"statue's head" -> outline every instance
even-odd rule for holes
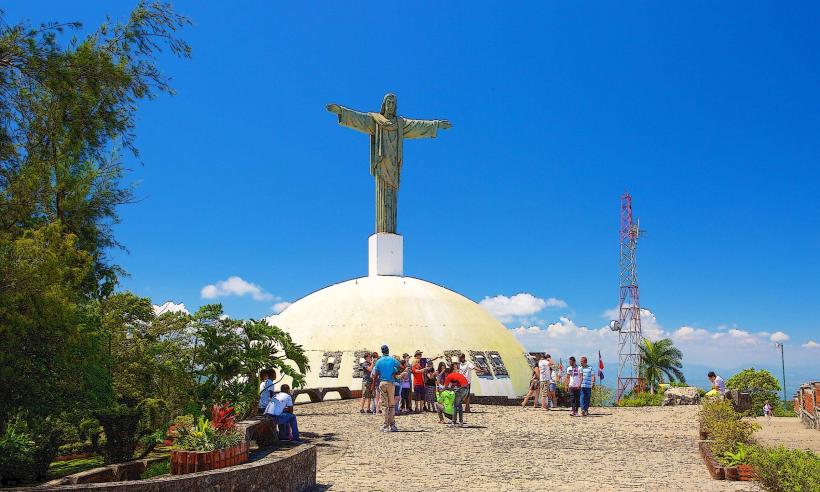
[[[381,107],[380,113],[385,116],[391,117],[396,115],[396,106],[397,106],[395,94],[391,93],[387,93],[384,97]]]

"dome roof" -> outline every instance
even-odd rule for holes
[[[526,392],[530,370],[523,349],[510,331],[472,300],[438,285],[416,278],[391,276],[368,276],[335,284],[310,294],[289,306],[276,317],[275,323],[289,332],[308,353],[312,370],[307,377],[308,387],[348,386],[352,389],[360,389],[360,382],[355,379],[357,362],[362,350],[378,351],[381,344],[389,344],[392,354],[413,353],[420,348],[427,358],[460,352],[468,353],[476,365],[490,366],[487,374],[472,378],[472,389],[475,394],[516,396]]]

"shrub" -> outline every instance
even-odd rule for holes
[[[773,406],[773,415],[776,417],[796,417],[797,415],[791,403],[776,402]]]
[[[47,474],[49,465],[56,456],[58,448],[67,430],[64,422],[48,417],[44,419],[36,419],[30,423],[17,416],[10,420],[7,424],[0,439],[0,480],[4,484],[20,484],[44,479]]]
[[[790,449],[783,446],[772,448],[754,447],[748,458],[749,463],[754,467],[756,475],[766,490],[779,492],[794,491],[816,492],[820,491],[820,456],[812,451],[807,451]]]
[[[118,405],[102,411],[98,412],[96,416],[104,431],[106,438],[106,443],[102,448],[102,453],[107,464],[125,462],[133,459],[134,453],[139,442],[139,425],[142,414],[141,410],[123,405]]]
[[[613,398],[613,392],[610,388],[600,385],[596,385],[592,387],[591,398],[590,406],[596,407],[611,406]]]
[[[763,406],[766,400],[773,402],[778,402],[778,392],[781,388],[779,383],[775,377],[765,369],[757,370],[750,368],[742,371],[734,375],[726,381],[726,388],[739,390],[745,392],[749,392],[752,402],[752,407],[747,413],[751,415],[763,415]]]
[[[703,404],[699,413],[698,418],[702,429],[709,431],[714,422],[730,420],[737,420],[741,418],[741,415],[735,411],[731,403],[727,400],[710,400]]]
[[[140,479],[147,479],[163,475],[169,474],[171,470],[170,469],[170,461],[166,460],[161,462],[152,464],[141,474]]]
[[[617,406],[622,407],[633,407],[656,406],[660,406],[663,400],[663,394],[653,394],[646,392],[641,393],[636,393],[623,398],[618,402]]]

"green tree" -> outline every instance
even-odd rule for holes
[[[728,388],[750,393],[752,401],[752,408],[750,412],[757,415],[763,415],[763,406],[767,400],[775,407],[778,405],[779,401],[778,393],[781,389],[779,382],[770,372],[764,369],[756,370],[753,368],[745,369],[729,378],[726,382],[726,387]]]
[[[645,338],[640,346],[641,359],[640,368],[640,377],[646,381],[647,386],[653,394],[657,391],[659,384],[673,381],[685,382],[685,378],[681,370],[682,366],[682,352],[675,347],[671,339],[662,339],[655,342]]]

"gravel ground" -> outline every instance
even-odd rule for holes
[[[438,423],[437,417],[429,413],[397,417],[399,433],[380,433],[381,417],[358,413],[358,401],[336,401],[296,406],[300,429],[306,440],[318,446],[317,482],[320,490],[540,490],[593,490],[702,491],[759,490],[755,483],[717,481],[710,478],[697,450],[696,407],[600,408],[586,418],[570,418],[567,411],[550,412],[528,408],[473,405],[473,413],[464,415],[468,428],[448,428]]]
[[[768,418],[762,417],[758,417],[754,420],[761,425],[761,429],[755,433],[755,438],[759,443],[770,446],[784,445],[788,447],[799,449],[809,449],[820,454],[820,432],[815,429],[810,429],[804,426],[797,417],[774,417]]]

